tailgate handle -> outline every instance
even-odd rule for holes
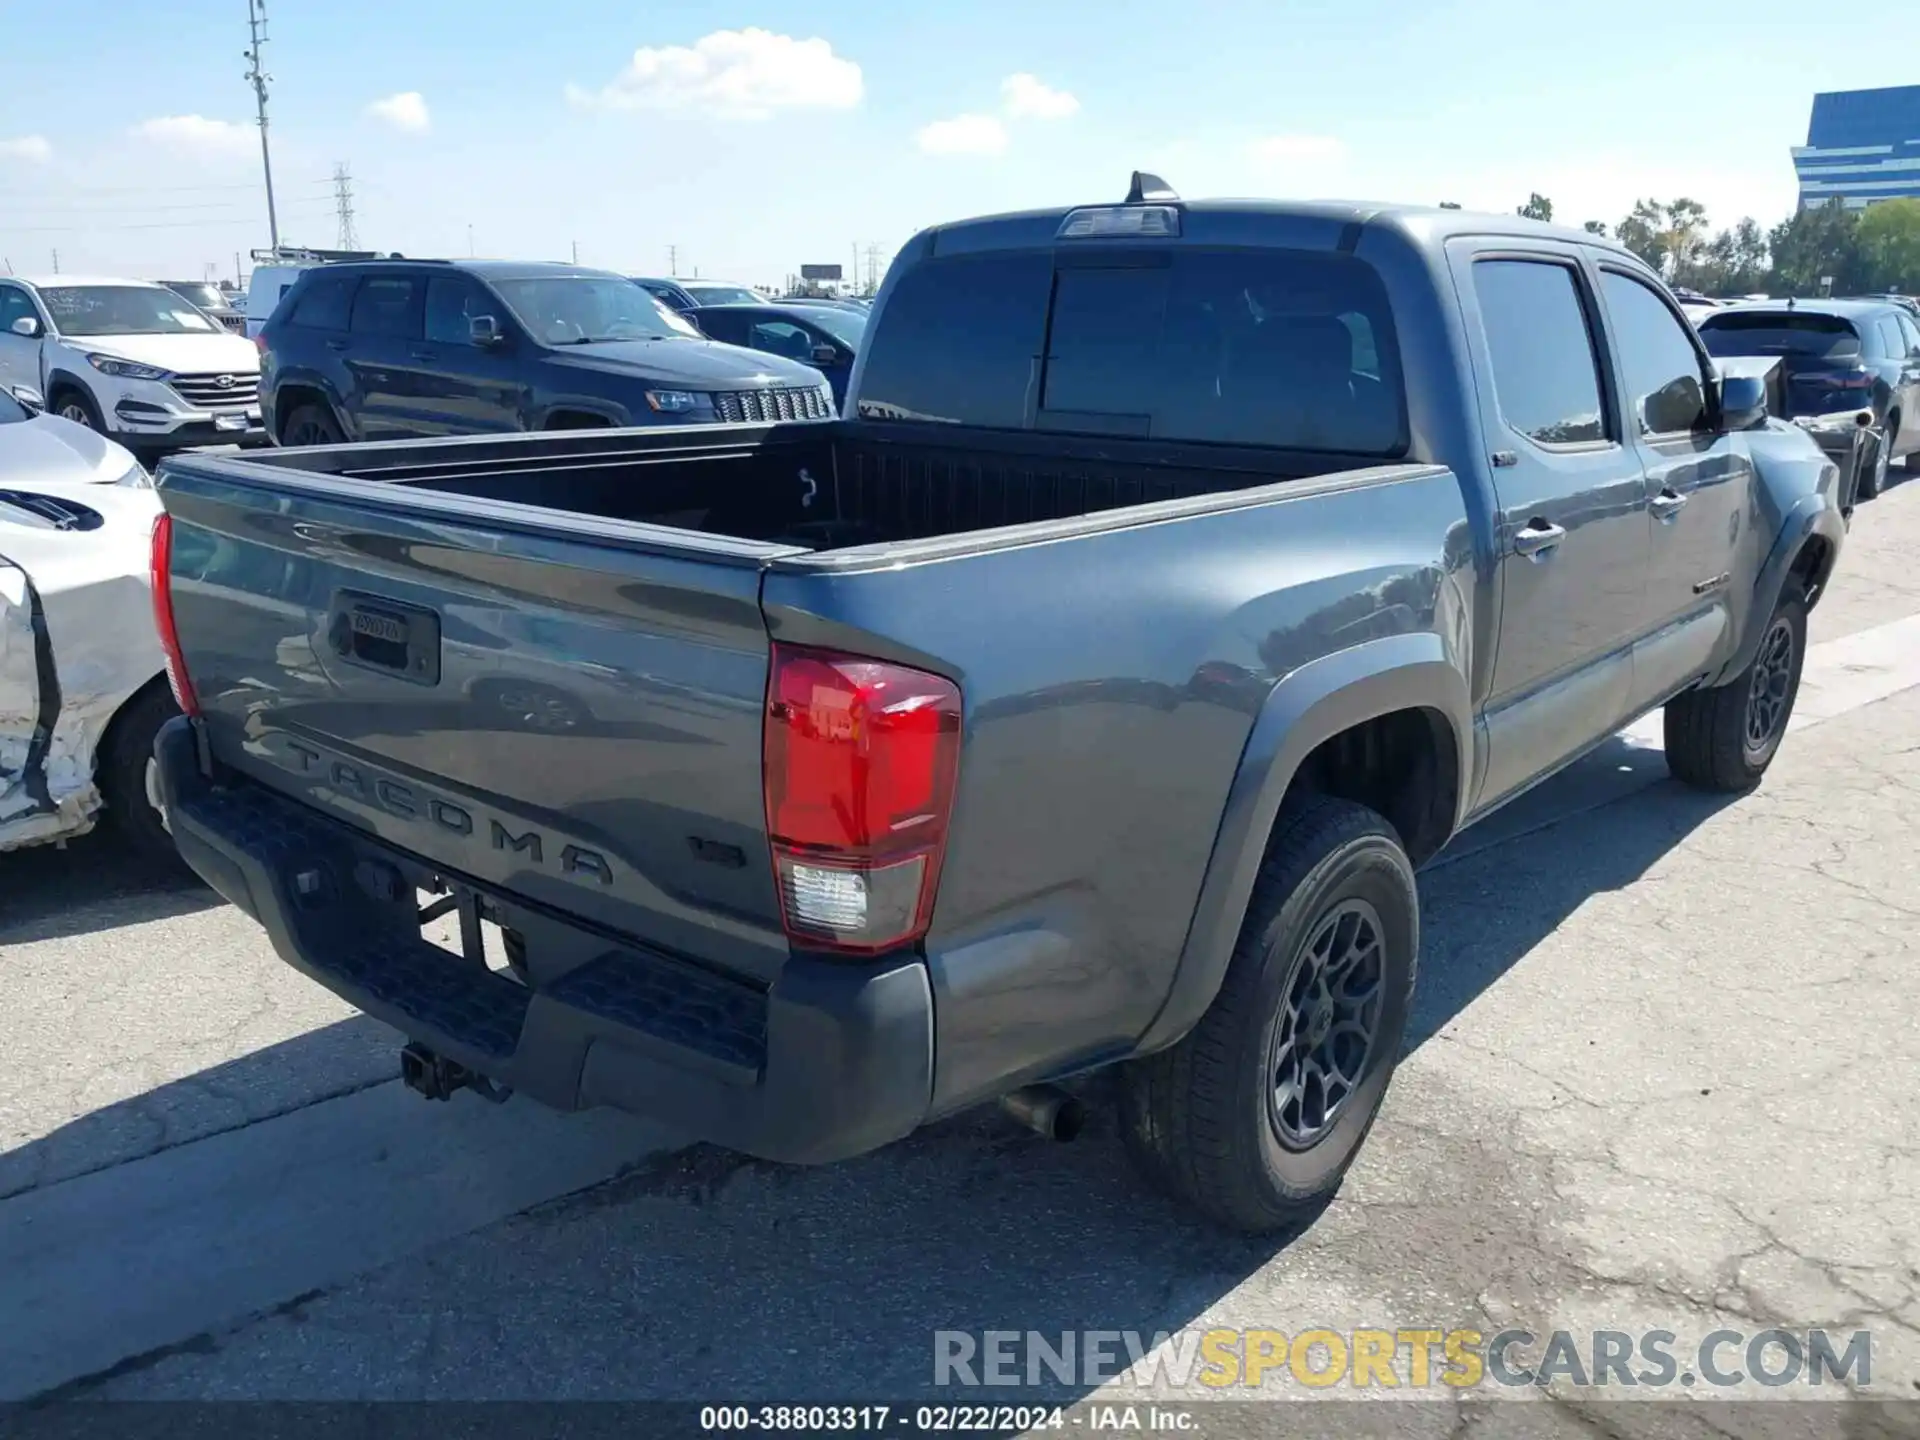
[[[430,686],[439,684],[441,665],[441,629],[439,616],[432,610],[358,592],[336,591],[330,607],[327,637],[332,652],[346,662],[418,684]]]

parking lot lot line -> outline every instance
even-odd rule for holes
[[[666,1140],[661,1131],[610,1111],[561,1117],[522,1102],[498,1109],[470,1097],[431,1107],[395,1081],[0,1202],[0,1312],[0,1401],[18,1399],[317,1290],[561,1195],[604,1181]]]

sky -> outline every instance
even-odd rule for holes
[[[1920,82],[1911,47],[1832,44],[1786,0],[1745,0],[1737,7],[1612,0],[1603,8],[1510,0],[961,0],[810,0],[551,0],[483,6],[451,0],[268,0],[272,156],[283,242],[331,246],[338,240],[333,167],[349,167],[360,245],[416,255],[570,259],[639,274],[683,273],[768,284],[811,262],[885,261],[918,228],[971,214],[1121,199],[1132,168],[1157,171],[1183,196],[1347,197],[1511,210],[1539,190],[1564,222],[1617,221],[1638,197],[1700,199],[1716,225],[1783,218],[1795,201],[1789,146],[1802,143],[1815,91]],[[226,273],[268,239],[259,142],[244,59],[247,0],[0,0],[8,79],[0,91],[0,270],[61,271],[180,278]]]

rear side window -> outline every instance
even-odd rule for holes
[[[1353,257],[1290,250],[1180,251],[1110,264],[1072,256],[1057,272],[1038,421],[1042,428],[1147,435],[1155,438],[1390,456],[1406,449],[1403,394],[1388,300],[1373,268]]]
[[[305,328],[341,331],[347,330],[352,286],[351,279],[335,275],[314,278],[295,296],[285,323]]]
[[[1880,358],[1902,359],[1906,356],[1908,348],[1895,319],[1889,316],[1877,321],[1876,325],[1881,341]]]
[[[866,418],[910,419],[1004,429],[1023,429],[1033,366],[1043,342],[1052,272],[1050,253],[1006,252],[932,260],[908,269],[891,292],[882,317],[873,328],[859,400],[859,413]]]
[[[361,282],[351,307],[350,330],[359,335],[412,338],[420,335],[420,300],[423,287],[417,277],[370,277]]]
[[[1684,324],[1652,288],[1626,274],[1603,270],[1601,284],[1627,387],[1623,407],[1636,418],[1641,435],[1675,434],[1695,430],[1707,421],[1707,398],[1701,359]]]
[[[1905,345],[1906,353],[1920,358],[1920,326],[1903,314],[1896,317],[1896,322],[1901,332]]]
[[[1488,260],[1473,264],[1473,284],[1484,328],[1497,407],[1507,426],[1543,445],[1590,443],[1606,439],[1602,393],[1590,326],[1574,268],[1548,261]]]

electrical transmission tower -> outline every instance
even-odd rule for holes
[[[353,204],[351,175],[347,165],[342,161],[335,166],[332,178],[334,186],[338,224],[338,248],[349,251],[357,249],[358,245]]]
[[[265,0],[249,0],[250,46],[243,56],[250,64],[244,78],[252,84],[256,95],[258,124],[260,130],[263,167],[272,247],[277,250],[280,244],[273,188],[268,138],[267,85],[271,77],[262,70],[262,48],[267,38]]]
[[[865,291],[870,295],[877,292],[879,245],[870,242],[865,250],[866,262],[866,276]]]

